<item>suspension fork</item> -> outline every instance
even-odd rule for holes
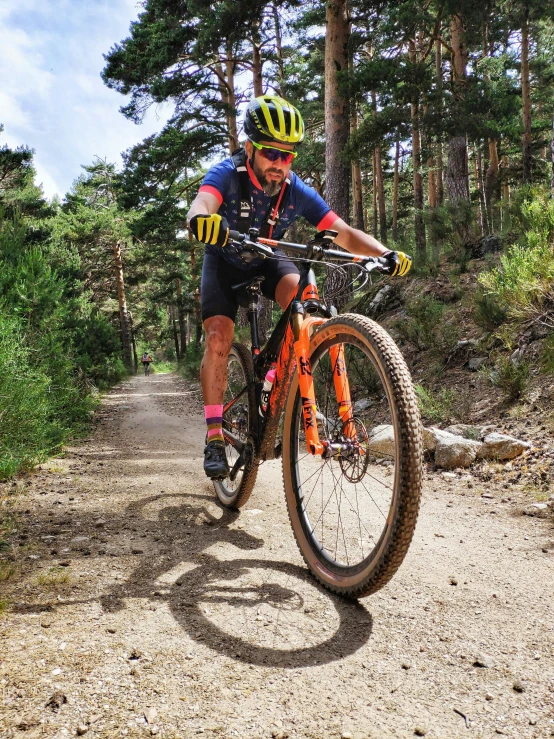
[[[355,426],[352,422],[353,416],[353,410],[348,377],[345,360],[343,344],[337,344],[330,347],[329,352],[332,364],[333,372],[333,378],[338,406],[339,414],[343,423],[344,435],[354,440],[357,438]]]
[[[304,426],[307,448],[313,456],[331,453],[338,450],[339,445],[330,444],[320,440],[317,425],[315,392],[311,369],[309,352],[311,328],[323,324],[327,319],[317,316],[310,316],[301,321],[302,317],[293,314],[293,329],[296,340],[293,345],[296,358]],[[329,351],[332,363],[334,384],[338,405],[338,409],[344,428],[344,435],[355,441],[357,437],[355,426],[351,422],[353,418],[350,389],[344,355],[344,344],[339,344],[331,347]],[[330,448],[337,446],[336,450]]]
[[[320,441],[317,427],[316,408],[314,385],[311,371],[309,351],[310,341],[310,328],[323,324],[327,319],[317,316],[309,316],[303,320],[301,314],[293,315],[294,349],[296,359],[300,394],[302,402],[302,409],[307,448],[314,455],[321,455],[325,450],[325,445]]]

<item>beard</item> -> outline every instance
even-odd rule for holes
[[[280,190],[285,179],[281,172],[277,170],[273,170],[273,173],[279,174],[281,180],[268,180],[263,173],[258,167],[255,161],[253,162],[252,168],[265,194],[269,197],[275,196]]]

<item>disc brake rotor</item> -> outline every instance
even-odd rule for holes
[[[342,440],[346,442],[351,442],[351,446],[347,453],[339,457],[339,462],[342,473],[347,480],[352,483],[356,483],[361,481],[365,475],[369,464],[369,439],[367,431],[362,421],[358,418],[354,417],[352,420],[348,421],[343,425]]]

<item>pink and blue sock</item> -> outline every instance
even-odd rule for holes
[[[205,405],[204,408],[205,418],[207,426],[207,442],[216,441],[224,441],[222,429],[222,420],[223,404],[219,405]]]

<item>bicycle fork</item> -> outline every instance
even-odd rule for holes
[[[296,359],[306,441],[308,451],[313,455],[320,455],[325,458],[339,456],[346,451],[351,451],[357,439],[353,417],[350,390],[346,368],[343,344],[338,344],[330,347],[329,353],[332,364],[333,378],[339,414],[343,425],[342,436],[349,440],[344,443],[332,442],[328,439],[320,440],[317,424],[317,411],[313,378],[311,370],[309,349],[311,329],[324,323],[327,319],[317,316],[303,317],[301,313],[293,314],[294,350]]]

